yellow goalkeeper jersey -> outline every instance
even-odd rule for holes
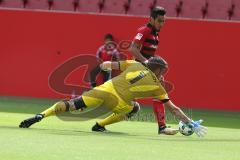
[[[102,85],[103,87],[107,89],[111,92],[116,92],[124,101],[129,102],[135,99],[151,97],[160,99],[161,100],[168,99],[168,95],[167,93],[154,73],[148,68],[141,63],[138,62],[133,60],[128,60],[124,61],[120,61],[119,64],[120,69],[122,72],[120,75],[108,81]]]
[[[112,111],[118,113],[127,113],[131,111],[133,107],[131,101],[141,98],[156,98],[162,100],[168,99],[167,93],[163,87],[154,73],[149,69],[141,63],[133,60],[128,60],[126,61],[120,61],[119,66],[122,73],[116,77],[108,81],[101,85],[96,87],[89,91],[85,92],[82,96],[85,103],[87,107],[97,107],[102,106],[108,111]]]

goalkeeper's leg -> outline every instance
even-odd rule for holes
[[[44,111],[40,113],[35,115],[35,116],[25,120],[20,123],[19,127],[22,128],[28,128],[35,123],[41,121],[42,119],[52,115],[54,115],[58,113],[66,112],[81,109],[83,109],[87,107],[82,98],[83,97],[78,97],[78,98],[67,101],[68,100],[64,100],[56,103],[52,106]]]
[[[102,132],[106,131],[105,126],[108,125],[119,122],[125,119],[130,118],[136,114],[140,109],[140,106],[138,102],[133,102],[133,107],[132,111],[126,114],[122,114],[114,113],[102,120],[98,122],[92,127],[92,131],[101,132]]]

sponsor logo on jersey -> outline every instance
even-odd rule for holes
[[[138,32],[135,38],[135,39],[140,40],[141,40],[141,39],[143,36],[143,34],[139,33]]]

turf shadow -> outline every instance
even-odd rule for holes
[[[57,135],[76,136],[100,136],[122,138],[126,137],[127,138],[132,137],[130,138],[137,139],[141,139],[157,141],[175,142],[185,142],[183,143],[190,142],[188,143],[195,142],[202,143],[206,142],[211,143],[220,143],[218,142],[224,143],[231,142],[240,143],[240,139],[226,139],[228,138],[223,139],[211,138],[212,139],[205,137],[206,138],[189,137],[171,136],[167,136],[168,138],[166,139],[166,135],[159,135],[151,136],[142,134],[131,134],[123,132],[113,132],[115,131],[107,132],[103,132],[103,133],[88,131],[75,130],[57,129],[37,128],[18,128],[18,126],[0,126],[0,129],[4,129],[23,130],[29,130],[40,133]]]

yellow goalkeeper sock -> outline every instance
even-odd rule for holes
[[[99,122],[97,122],[100,126],[105,127],[103,126],[111,124],[116,123],[123,120],[125,117],[126,119],[126,115],[122,114],[118,114],[114,113],[112,114]]]
[[[57,113],[65,112],[67,107],[66,106],[64,102],[58,102],[56,103],[52,106],[41,113],[42,115],[43,113],[44,117],[47,117],[53,115]]]

